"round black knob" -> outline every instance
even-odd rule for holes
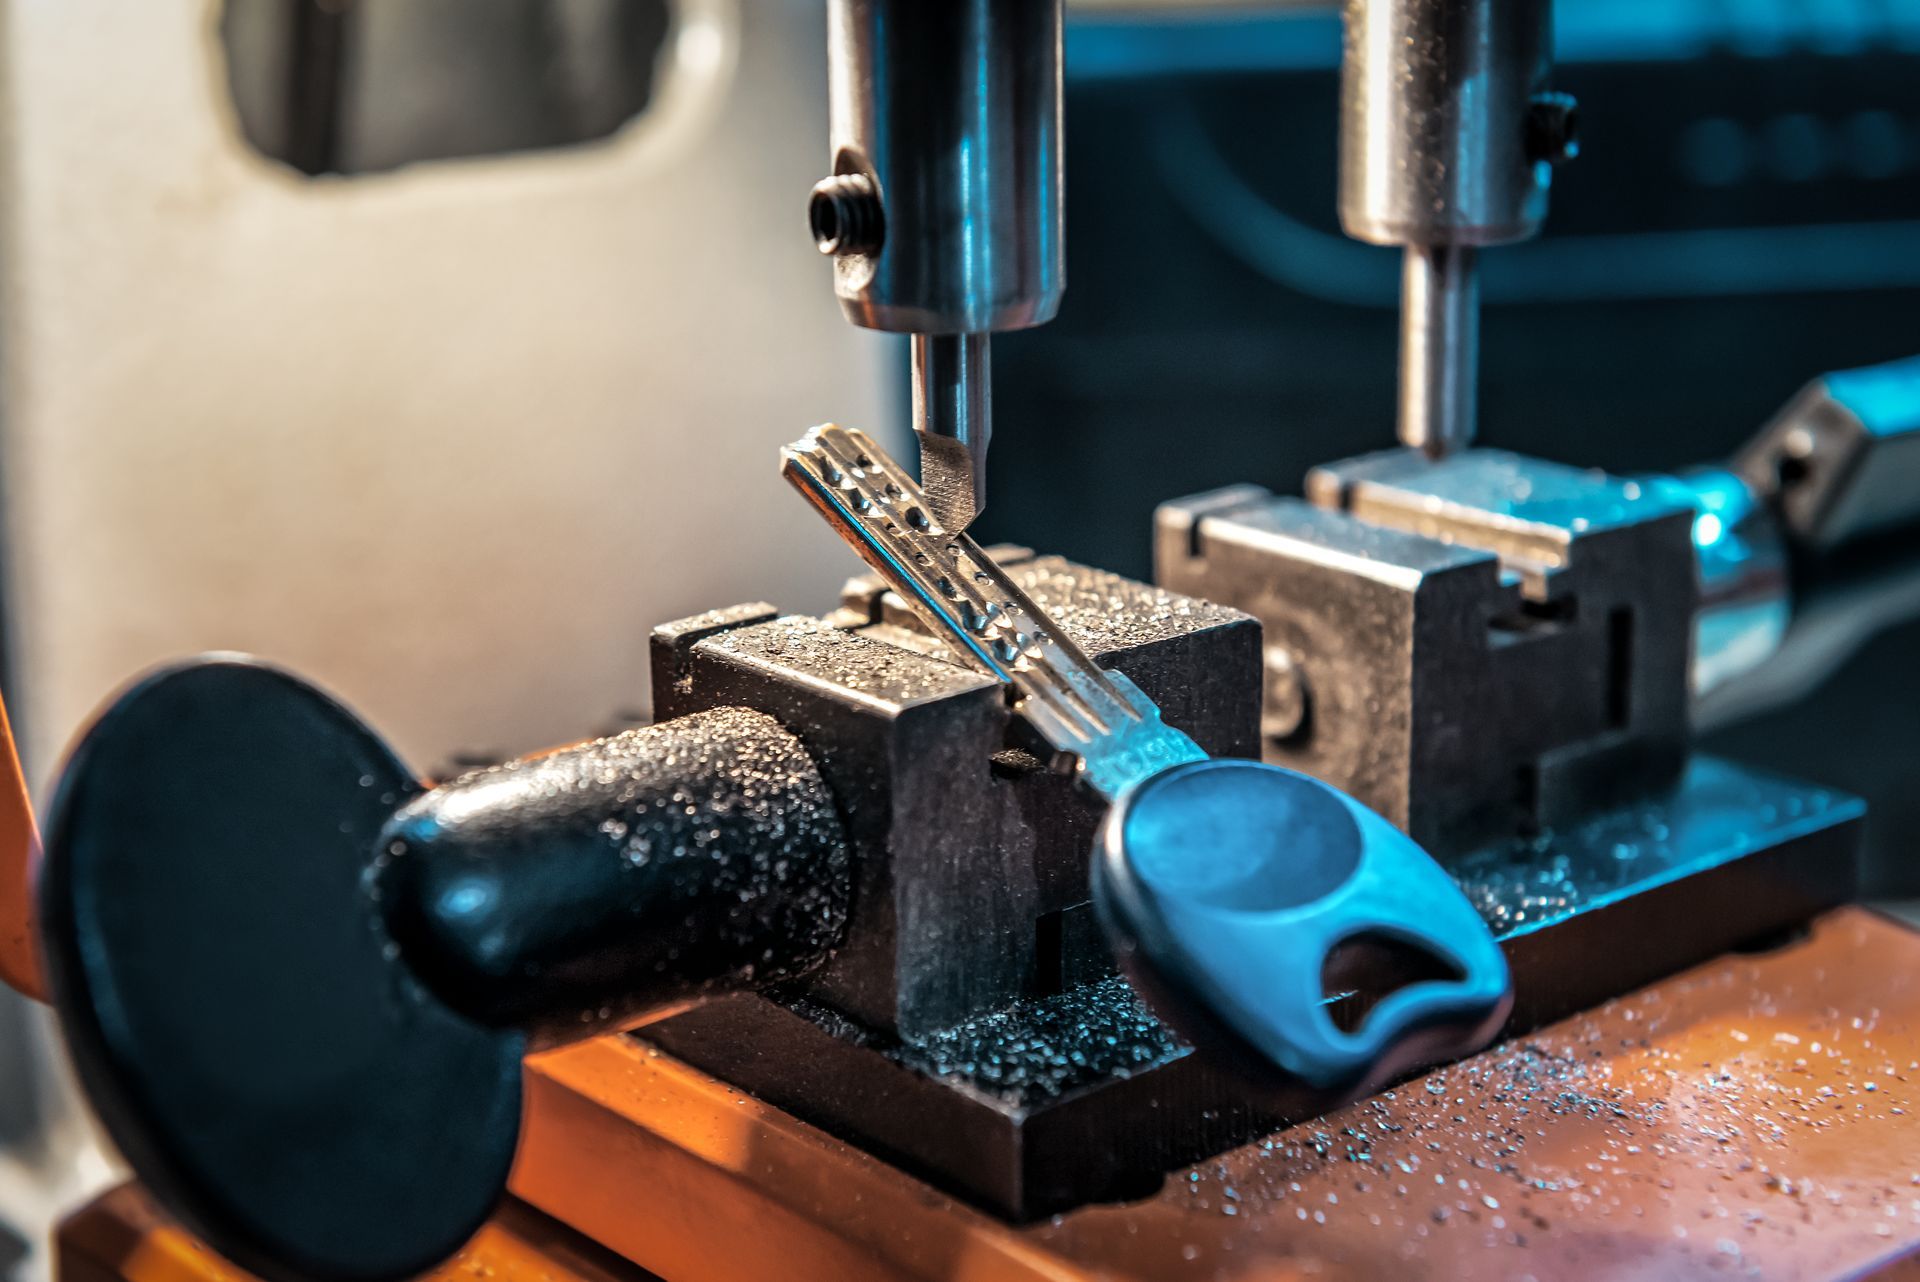
[[[422,789],[387,747],[347,709],[293,676],[243,658],[213,658],[162,671],[122,694],[84,735],[64,772],[48,827],[39,903],[50,984],[78,1075],[108,1131],[150,1191],[233,1262],[272,1280],[364,1282],[412,1276],[456,1251],[500,1198],[518,1136],[523,1052],[634,1020],[693,994],[799,973],[826,955],[845,920],[846,849],[831,800],[801,745],[762,715],[726,708]]]

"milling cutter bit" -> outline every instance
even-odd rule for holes
[[[985,465],[991,432],[989,358],[989,339],[986,334],[934,335],[915,334],[912,338],[913,421],[920,448],[922,488],[938,522],[952,533],[964,532],[985,507]]]

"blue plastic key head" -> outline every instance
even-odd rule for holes
[[[1498,1032],[1512,1003],[1507,964],[1490,931],[1451,878],[1411,839],[1352,798],[1310,776],[1250,760],[1211,759],[1168,768],[1124,792],[1109,812],[1094,856],[1093,885],[1096,911],[1129,976],[1168,1022],[1196,1044],[1327,1092],[1366,1094],[1418,1067],[1477,1051]],[[1418,978],[1382,997],[1351,1031],[1338,1026],[1322,983],[1328,957],[1342,945],[1358,939],[1426,953],[1445,978]]]

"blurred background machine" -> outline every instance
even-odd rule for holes
[[[1918,128],[1910,87],[1920,19],[1902,9],[1636,10],[1560,5],[1557,87],[1584,98],[1581,163],[1567,170],[1544,238],[1476,255],[1494,236],[1380,236],[1403,254],[1349,244],[1333,224],[1339,25],[1328,12],[1085,12],[1066,29],[1074,288],[1055,327],[1000,338],[989,511],[979,529],[1144,577],[1151,510],[1167,496],[1252,480],[1289,493],[1310,466],[1379,445],[1396,414],[1411,443],[1480,441],[1629,475],[1727,454],[1813,373],[1909,353],[1914,282],[1902,276]],[[143,395],[163,367],[203,397],[233,362],[259,383],[283,453],[260,459],[243,398],[184,404],[174,433],[104,397],[82,331],[10,319],[10,462],[14,660],[36,772],[81,705],[158,650],[241,644],[288,660],[376,706],[417,761],[528,747],[627,710],[640,625],[721,600],[795,595],[839,576],[832,557],[774,525],[743,531],[739,558],[713,547],[699,492],[680,517],[634,485],[681,430],[631,429],[632,406],[654,417],[660,379],[724,368],[688,387],[687,421],[727,421],[743,476],[763,466],[769,424],[860,415],[845,387],[906,408],[909,387],[817,312],[817,280],[798,272],[792,313],[768,285],[790,269],[744,267],[737,246],[791,243],[793,184],[756,199],[708,189],[721,136],[676,152],[699,182],[634,177],[632,190],[701,196],[665,212],[632,261],[671,274],[627,287],[584,264],[619,259],[611,241],[575,236],[584,308],[553,284],[553,248],[490,239],[480,256],[510,272],[486,307],[433,218],[472,219],[477,188],[444,193],[397,255],[359,276],[339,271],[346,244],[291,237],[324,285],[297,334],[251,333],[250,356],[198,349],[194,309],[169,328],[128,311],[144,346],[108,345]],[[302,171],[374,174],[326,181],[349,230],[378,218],[352,208],[356,182],[388,183],[386,201],[458,169],[382,170],[501,149],[587,147],[558,157],[457,162],[573,173],[632,235],[616,179],[577,175],[639,144],[673,77],[638,92],[619,67],[713,67],[714,49],[752,49],[756,29],[823,30],[811,5],[752,12],[689,4],[650,16],[591,6],[479,34],[466,68],[513,56],[539,30],[546,70],[485,129],[474,112],[452,140],[377,128],[378,4],[198,12],[189,56],[257,41],[274,56],[231,64],[232,107],[196,79],[240,172],[283,194],[291,180],[245,147]],[[1897,695],[1913,640],[1891,633],[1803,709],[1725,732],[1733,750],[1872,797],[1880,851],[1899,848],[1901,781],[1912,777],[1912,702]],[[981,503],[986,333],[1042,318],[1058,263],[1043,262],[1026,312],[881,322],[912,339],[916,425],[965,451],[953,510]],[[818,119],[817,51],[794,62],[778,146],[764,133],[738,176],[755,184],[825,150],[791,133]],[[577,438],[555,384],[607,411],[609,451],[552,476],[526,465],[528,432],[557,451]],[[1451,339],[1404,355],[1401,396],[1393,394],[1394,304],[1405,295]],[[366,357],[312,351],[348,305],[419,331],[368,330]],[[339,489],[304,503],[237,501],[278,461],[293,479],[338,479]],[[223,256],[279,241],[253,207],[208,239]],[[15,145],[21,191],[42,191],[45,235],[67,228],[32,146]],[[183,496],[217,464],[234,482],[184,506],[220,514],[220,528],[198,528],[154,494]],[[155,468],[124,468],[133,441],[70,431],[76,403],[154,452]],[[635,337],[619,308],[664,282],[670,320]],[[325,579],[350,590],[348,604],[257,609]],[[1471,391],[1473,257],[1486,310],[1477,413]],[[744,290],[709,321],[684,311],[710,279]],[[399,323],[401,304],[434,291],[458,315]],[[604,380],[577,377],[580,329],[596,333]],[[443,389],[505,368],[526,399],[476,379],[469,405]],[[769,229],[709,226],[719,209],[766,211]],[[119,541],[87,532],[103,503],[129,515]],[[573,666],[550,663],[557,619],[585,650]],[[572,214],[542,209],[510,224],[542,238]],[[235,279],[285,300],[252,263],[221,260]],[[258,292],[230,304],[231,334],[264,313]],[[135,497],[88,488],[110,470],[144,482]],[[235,424],[232,436],[181,450],[201,421]],[[77,546],[118,579],[68,578]],[[1882,855],[1872,884],[1898,893],[1901,868]],[[76,612],[75,597],[113,611],[119,630]],[[740,315],[764,317],[767,339],[741,343]],[[413,381],[420,347],[444,381]],[[525,345],[490,318],[541,328]],[[200,529],[184,553],[154,534]],[[713,232],[711,254],[687,248],[691,228]],[[327,530],[313,565],[287,560]],[[393,376],[378,389],[352,378],[363,366]],[[594,145],[641,103],[641,123]],[[676,558],[658,530],[699,543]],[[576,608],[583,595],[608,606],[604,620]],[[1823,744],[1801,726],[1844,726]],[[340,419],[366,439],[342,450]],[[358,397],[331,412],[320,390]],[[832,401],[808,411],[800,385]],[[497,449],[473,448],[495,421]]]
[[[1914,351],[1920,283],[1920,7],[1909,3],[1561,3],[1554,5],[1553,87],[1579,99],[1579,159],[1555,171],[1552,214],[1536,239],[1480,253],[1479,442],[1627,476],[1732,454],[1815,373],[1893,360]],[[1055,323],[997,344],[995,504],[976,534],[1031,543],[1140,575],[1152,558],[1145,514],[1165,498],[1245,481],[1293,494],[1310,467],[1378,447],[1398,412],[1394,359],[1402,254],[1353,243],[1338,222],[1341,21],[1331,6],[1282,12],[1244,7],[1187,20],[1128,4],[1139,17],[1068,24],[1070,290]],[[1903,854],[1920,828],[1914,789],[1915,624],[1856,640],[1860,651],[1805,698],[1710,734],[1709,747],[1864,795],[1873,809],[1866,878],[1873,892],[1913,895],[1920,872]],[[1068,491],[1044,483],[1071,464],[1083,479]]]

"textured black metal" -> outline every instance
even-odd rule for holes
[[[1112,976],[1051,995],[1016,1002],[909,1040],[871,1029],[798,994],[727,997],[638,1033],[652,1044],[997,1215],[1023,1222],[1092,1202],[1142,1197],[1158,1186],[1167,1170],[1231,1146],[1310,1109],[1289,1110],[1228,1070],[1200,1056],[1151,1016],[1123,978]]]
[[[1525,838],[1497,842],[1452,859],[1449,869],[1503,943],[1515,978],[1515,1005],[1509,1031],[1527,1030],[1597,1004],[1733,949],[1773,939],[1858,895],[1865,803],[1850,795],[1697,753],[1674,790],[1595,812],[1581,821]]]
[[[831,622],[742,605],[663,627],[655,634],[655,703],[665,725],[467,777],[421,798],[403,767],[348,711],[282,673],[229,659],[162,674],[116,702],[78,749],[54,811],[43,895],[54,983],[84,1081],[137,1171],[217,1247],[269,1278],[379,1279],[433,1263],[486,1212],[512,1150],[525,1029],[550,1042],[627,1021],[649,1004],[804,972],[838,935],[839,887],[848,889],[846,945],[822,968],[764,995],[736,993],[646,1028],[651,1042],[997,1213],[1020,1219],[1149,1190],[1167,1170],[1324,1107],[1327,1093],[1252,1085],[1184,1044],[1141,1007],[1090,928],[1088,867],[1100,807],[1054,769],[993,683],[956,665],[876,583],[855,580]],[[1506,948],[1516,979],[1515,1030],[1565,1014],[1742,941],[1784,928],[1850,895],[1860,807],[1852,799],[1696,757],[1681,773],[1634,775],[1626,799],[1595,786],[1575,820],[1533,806],[1528,829],[1448,848],[1449,868]],[[1249,616],[1058,560],[1002,553],[1022,584],[1094,656],[1126,673],[1177,725],[1218,756],[1256,753],[1264,649]],[[1548,567],[1503,584],[1495,556],[1295,504],[1304,527],[1372,530],[1368,547],[1322,548],[1320,559],[1397,593],[1431,579],[1484,629],[1487,603],[1538,602],[1546,639],[1583,615],[1559,613]],[[1353,608],[1348,644],[1400,644],[1383,611]],[[1504,555],[1533,564],[1567,542],[1520,528]],[[1311,664],[1314,727],[1347,705]],[[1365,998],[1334,984],[1326,998],[1349,1009]],[[1555,716],[1592,716],[1591,702],[1568,702]]]
[[[1686,753],[1687,653],[1695,591],[1687,511],[1586,472],[1501,466],[1456,489],[1401,457],[1320,480],[1324,508],[1244,488],[1185,502],[1162,526],[1162,556],[1267,623],[1266,654],[1282,646],[1311,702],[1276,748],[1321,752],[1329,781],[1445,835],[1444,862],[1501,942],[1515,981],[1515,1005],[1505,1031],[1518,1034],[1745,943],[1767,939],[1853,896],[1863,808],[1855,798]],[[1325,1096],[1270,1094],[1182,1044],[1115,979],[1091,977],[1059,994],[1026,994],[950,1021],[882,1022],[853,1011],[824,989],[728,999],[645,1030],[655,1044],[999,1214],[1028,1220],[1089,1201],[1140,1195],[1164,1171],[1319,1109]],[[1200,711],[1258,699],[1187,640],[1161,642],[1158,672],[1127,647],[1134,610],[1179,615],[1179,596],[1149,603],[1114,580],[1061,562],[1042,562],[1063,577],[1045,604],[1072,614],[1083,644],[1119,666],[1204,744]],[[835,622],[907,652],[936,653],[904,608],[870,580],[854,581]],[[703,649],[727,643],[715,635],[684,652],[661,645],[683,694],[748,698]],[[754,698],[817,697],[819,666],[764,667]],[[1330,973],[1326,999],[1352,1018],[1372,996],[1365,973]],[[777,635],[784,622],[734,646],[739,655],[793,652]],[[898,813],[887,840],[911,851],[918,815]],[[1039,764],[1011,750],[1001,755],[1015,775]],[[1049,837],[1071,886],[1070,845]]]
[[[854,899],[847,943],[810,987],[813,996],[878,1030],[914,1036],[1036,992],[1051,976],[1111,966],[1091,932],[1061,930],[1067,913],[1088,901],[1087,867],[1103,805],[1047,765],[1050,753],[1009,710],[999,683],[948,660],[946,642],[919,631],[909,610],[863,578],[833,622],[798,616],[713,633],[675,623],[654,636],[655,707],[664,716],[730,703],[761,708],[805,741],[840,804],[855,860]],[[1259,630],[1248,617],[1052,557],[1009,565],[1017,582],[1097,659],[1123,671],[1158,703],[1166,719],[1218,755],[1250,755],[1257,745]]]
[[[1265,745],[1267,758],[1323,777],[1400,824],[1445,863],[1509,947],[1522,1025],[1613,995],[1849,898],[1856,883],[1861,804],[1851,797],[1689,754],[1689,662],[1697,596],[1691,508],[1652,486],[1494,451],[1476,451],[1434,464],[1402,450],[1343,461],[1309,475],[1309,504],[1242,486],[1165,505],[1159,515],[1158,567],[1168,585],[1248,608],[1265,624],[1269,666],[1277,651],[1314,700],[1303,727]]]
[[[848,856],[832,799],[805,751],[769,717],[740,708],[718,708],[542,756],[482,770],[433,788],[402,807],[382,832],[377,877],[388,926],[411,968],[455,1008],[486,1024],[524,1028],[536,1046],[570,1041],[714,991],[779,982],[817,966],[840,940],[847,918]]]
[[[716,702],[746,704],[772,713],[805,741],[841,802],[857,865],[849,941],[821,975],[770,998],[723,999],[647,1027],[646,1039],[1014,1218],[1152,1186],[1168,1166],[1244,1135],[1254,1113],[1242,1083],[1202,1064],[1137,1004],[1100,939],[1088,906],[1090,856],[1103,807],[1048,764],[1049,753],[1008,710],[999,685],[948,660],[946,642],[920,630],[910,611],[872,578],[854,579],[831,622],[801,617],[742,623],[728,631],[671,624],[654,635],[655,705],[667,716]],[[1177,726],[1218,756],[1248,756],[1258,749],[1259,630],[1245,615],[1064,561],[999,547],[994,558],[1094,658],[1127,674]]]
[[[1024,998],[942,1028],[904,1037],[868,1028],[793,988],[727,997],[643,1030],[647,1041],[994,1213],[1016,1220],[1040,1218],[1088,1203],[1144,1196],[1172,1169],[1325,1110],[1328,1095],[1244,1076],[1232,1061],[1198,1053],[1152,1016],[1123,979],[1108,975],[1051,995]],[[1501,942],[1513,977],[1516,998],[1502,1035],[1519,1035],[1732,948],[1772,938],[1854,895],[1862,805],[1850,797],[1705,757],[1695,759],[1676,798],[1597,811],[1577,827],[1494,844],[1464,855],[1451,871]],[[1334,974],[1326,992],[1337,1018],[1365,996],[1364,973],[1349,987]]]
[[[697,642],[684,654],[672,654],[670,641],[656,635],[656,676],[678,675],[655,686],[655,708],[668,717],[728,704],[757,707],[793,729],[810,750],[840,805],[855,865],[848,941],[814,984],[836,1004],[877,1027],[926,1026],[959,1016],[971,1000],[1002,1001],[1022,991],[1033,964],[1030,945],[1015,930],[1036,891],[1025,844],[1004,834],[995,798],[1004,788],[988,764],[1006,737],[1008,716],[998,685],[988,677],[802,616],[738,628]]]

